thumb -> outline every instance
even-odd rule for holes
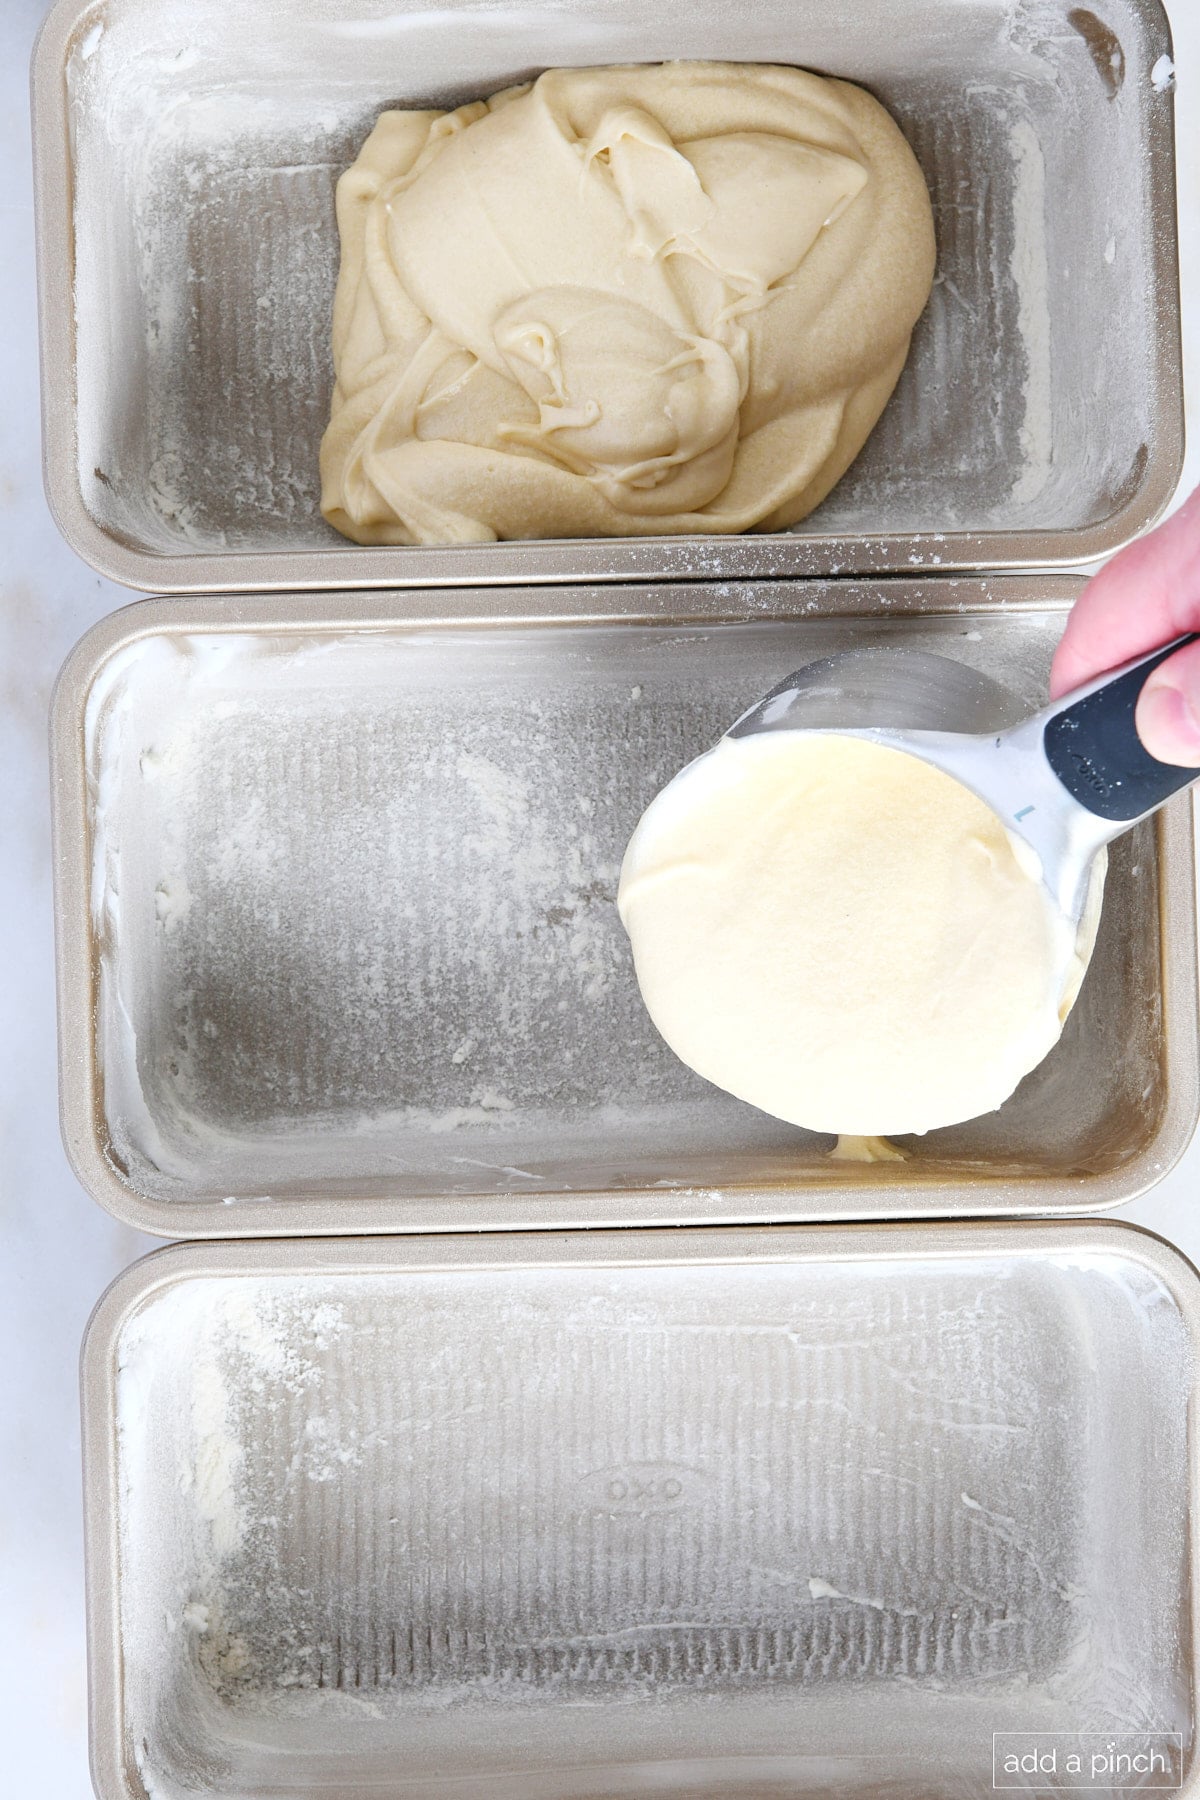
[[[1200,641],[1179,650],[1150,674],[1139,697],[1135,718],[1138,734],[1146,750],[1160,762],[1200,768]]]

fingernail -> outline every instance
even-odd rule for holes
[[[1136,724],[1139,736],[1146,750],[1159,761],[1186,767],[1200,767],[1200,719],[1183,691],[1164,682],[1146,686],[1141,694],[1136,711]]]

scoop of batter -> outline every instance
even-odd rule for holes
[[[800,519],[823,498],[860,449],[894,387],[933,277],[934,245],[929,195],[908,144],[880,103],[857,87],[786,68],[716,63],[563,70],[451,112],[385,112],[337,188],[342,259],[332,324],[336,385],[322,451],[323,513],[341,532],[363,543],[451,543],[522,537],[779,529]]]
[[[1098,915],[1101,869],[1087,920],[1079,930],[1057,910],[1029,851],[974,794],[940,770],[898,750],[848,736],[784,731],[724,740],[662,791],[645,813],[626,851],[618,900],[647,1009],[670,1047],[702,1076],[767,1112],[813,1130],[863,1138],[926,1132],[997,1108],[1056,1042],[1090,956]]]

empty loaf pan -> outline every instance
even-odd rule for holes
[[[646,1016],[614,903],[621,855],[641,811],[663,783],[790,669],[841,647],[886,641],[954,655],[1006,684],[1013,713],[1037,705],[1075,581],[1011,576],[980,582],[622,588],[624,619],[595,623],[615,590],[510,591],[503,623],[476,594],[142,603],[96,626],[70,658],[54,702],[63,1115],[68,1149],[83,1182],[113,1213],[164,1235],[206,1236],[687,1222],[1094,1208],[1119,1203],[1158,1179],[1187,1143],[1197,1112],[1196,962],[1190,804],[1186,796],[1114,845],[1098,950],[1062,1041],[998,1113],[904,1142],[907,1161],[872,1165],[830,1161],[831,1139],[781,1124],[710,1086],[673,1057]]]
[[[657,1233],[197,1246],[162,1250],[123,1274],[97,1310],[84,1349],[84,1389],[93,1767],[101,1800],[304,1795],[312,1800],[616,1800],[889,1796],[891,1800],[980,1800],[992,1791],[993,1751],[1111,1746],[1170,1759],[1171,1785],[1194,1793],[1196,1473],[1190,1438],[1200,1297],[1195,1271],[1162,1242],[1128,1226],[1057,1224]],[[1088,1791],[1117,1800],[1127,1783],[1093,1778]]]
[[[1169,32],[1159,0],[1104,0],[1096,12],[1067,0],[927,0],[915,14],[908,0],[759,0],[755,7],[609,0],[587,13],[546,0],[490,8],[462,0],[301,0],[285,7],[221,0],[59,0],[39,39],[34,85],[46,465],[52,507],[70,543],[100,571],[140,589],[207,590],[780,575],[1078,561],[1108,550],[1147,524],[1169,497],[1181,468],[1182,436]],[[794,64],[863,82],[895,113],[932,188],[939,253],[937,280],[897,392],[862,455],[815,516],[788,533],[727,539],[586,540],[424,549],[351,547],[320,520],[317,454],[332,387],[330,319],[338,256],[333,187],[384,106],[458,105],[557,65],[647,62],[683,57]]]

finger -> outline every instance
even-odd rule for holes
[[[1199,487],[1169,520],[1119,553],[1088,583],[1072,611],[1052,666],[1050,691],[1053,698],[1200,625],[1200,491]]]
[[[1135,718],[1138,733],[1145,748],[1160,761],[1200,769],[1200,643],[1193,643],[1166,660],[1148,677],[1139,697]]]

